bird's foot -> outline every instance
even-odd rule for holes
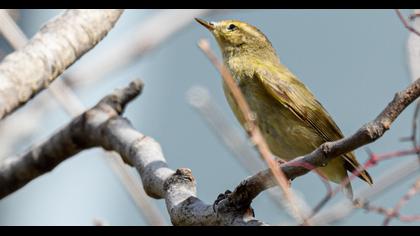
[[[233,191],[227,190],[223,193],[219,194],[217,198],[213,204],[213,210],[217,215],[218,204],[223,201],[225,200],[229,200],[229,196],[233,193],[231,192]],[[247,207],[241,207],[239,208],[243,210],[239,210],[242,211],[244,211],[245,215],[252,215],[252,217],[255,217],[255,213],[253,209],[249,204]],[[238,210],[235,206],[235,211]]]
[[[228,196],[232,193],[230,190],[227,190],[223,193],[219,194],[217,198],[213,204],[213,211],[216,212],[216,208],[219,203],[225,199],[229,197]]]

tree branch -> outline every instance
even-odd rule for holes
[[[0,119],[1,119],[22,105],[46,87],[64,71],[68,67],[105,37],[119,18],[123,11],[121,10],[67,10],[63,14],[46,24],[30,41],[25,47],[8,55],[0,65]]]
[[[182,168],[175,171],[168,167],[159,144],[153,139],[135,130],[127,119],[121,117],[124,107],[141,92],[143,85],[140,81],[134,81],[128,87],[105,97],[95,106],[76,118],[46,141],[35,147],[19,157],[12,157],[4,159],[0,164],[0,199],[20,188],[37,177],[51,170],[63,161],[83,150],[94,147],[100,147],[118,152],[124,161],[136,168],[141,177],[145,191],[149,196],[159,199],[164,197],[173,225],[264,225],[266,224],[254,218],[249,208],[241,208],[231,205],[226,207],[215,213],[211,205],[206,204],[196,197],[196,184],[190,169]]]
[[[85,149],[97,146],[95,135],[98,135],[96,129],[106,120],[121,114],[126,104],[141,92],[142,87],[142,83],[135,81],[127,88],[116,92],[104,98],[94,107],[76,118],[69,124],[63,128],[49,139],[38,145],[22,155],[13,157],[6,158],[1,162],[0,167],[0,198],[2,198],[23,186],[33,179],[51,170],[63,161],[72,156]]]

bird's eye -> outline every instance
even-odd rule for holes
[[[235,30],[236,28],[237,30],[237,26],[233,24],[230,24],[227,29],[231,31]]]

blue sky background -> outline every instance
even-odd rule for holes
[[[405,88],[410,81],[406,57],[406,42],[408,34],[393,10],[233,10],[205,18],[214,21],[225,19],[239,19],[255,25],[265,33],[276,49],[282,62],[307,85],[333,117],[345,135],[351,134],[365,123],[375,118],[393,97],[394,93]],[[224,98],[219,75],[196,45],[200,38],[209,38],[213,49],[220,55],[216,44],[209,32],[192,20],[190,25],[178,33],[166,43],[141,60],[135,61],[121,70],[109,74],[98,83],[81,88],[77,93],[86,106],[94,105],[101,97],[116,88],[128,84],[133,78],[140,77],[146,82],[143,94],[128,106],[125,114],[137,129],[159,141],[171,168],[186,167],[191,168],[197,181],[198,197],[211,204],[220,192],[233,188],[243,179],[250,174],[239,164],[203,119],[187,102],[186,93],[192,86],[201,85],[210,91],[212,98],[238,132],[246,136],[237,123]],[[0,201],[0,225],[91,225],[94,218],[103,219],[112,225],[144,225],[145,221],[101,156],[101,149],[92,149],[84,152],[62,163],[51,172],[38,178],[16,192]],[[384,137],[368,146],[377,153],[410,148],[410,143],[401,143],[400,139],[411,134],[412,105],[398,118]],[[105,40],[83,58],[79,63],[89,59],[90,55],[118,41],[121,33],[140,23],[156,10],[127,10]],[[31,140],[22,143],[20,152],[30,145],[46,138],[70,119],[59,107],[50,109]],[[278,224],[291,219],[263,193],[253,203],[256,215],[260,219],[272,224]],[[323,185],[315,175],[309,174],[293,181],[293,186],[312,206],[320,200],[325,192]],[[33,35],[49,19],[61,11],[57,10],[25,10],[19,23],[28,35]],[[411,177],[372,202],[376,204],[391,208],[416,179]],[[357,210],[355,214],[338,223],[342,225],[380,225],[384,216]],[[369,171],[374,180],[398,163],[416,156],[408,156],[403,159],[386,161]],[[402,209],[403,214],[420,213],[420,197],[415,198]],[[163,200],[153,200],[167,220],[169,220]],[[359,161],[364,162],[368,157],[362,148],[355,151]],[[364,187],[365,183],[355,179],[354,188]],[[408,225],[393,219],[391,225]],[[11,51],[0,41],[5,51]]]

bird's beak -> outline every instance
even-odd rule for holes
[[[205,20],[199,18],[195,18],[196,21],[208,29],[208,30],[212,31],[216,28],[215,27],[214,23],[205,21]]]

